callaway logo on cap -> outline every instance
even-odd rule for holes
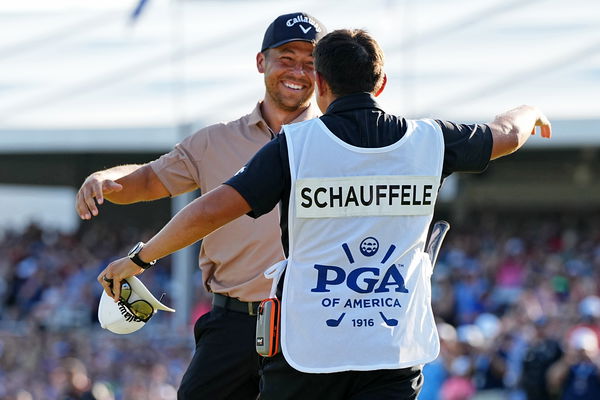
[[[315,43],[328,33],[323,24],[315,18],[306,13],[298,12],[296,13],[286,14],[278,17],[270,24],[265,33],[261,49],[262,52],[270,48],[275,48],[292,41],[306,41]]]
[[[137,277],[133,276],[121,281],[121,294],[120,299],[117,303],[104,291],[101,298],[98,310],[98,318],[102,327],[118,334],[126,334],[134,332],[142,328],[151,317],[159,310],[175,312],[175,310],[166,306],[156,299],[152,294]]]

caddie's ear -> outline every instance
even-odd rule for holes
[[[376,97],[378,97],[383,91],[386,85],[387,81],[387,76],[388,75],[384,74],[382,83],[379,89],[376,91],[375,96]]]
[[[265,72],[265,59],[266,55],[262,52],[258,52],[256,56],[256,64],[258,72],[262,74],[263,73]]]
[[[325,113],[330,104],[334,99],[331,89],[329,85],[325,79],[320,73],[315,71],[316,93],[316,98],[317,104],[322,113]]]
[[[329,87],[327,83],[323,77],[319,72],[315,71],[315,80],[317,88],[317,95],[320,96],[327,94]]]

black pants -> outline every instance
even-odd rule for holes
[[[183,377],[178,393],[178,400],[193,400],[197,399],[208,400],[228,399],[233,400],[256,400],[259,390],[259,357],[255,349],[255,339],[256,317],[218,307],[213,307],[212,311],[204,315],[197,320],[194,329],[196,344],[196,350],[189,366]]]
[[[302,400],[306,399],[315,400],[412,400],[417,398],[423,384],[422,367],[391,370],[354,371],[320,374],[303,373],[294,369],[288,364],[281,353],[271,358],[263,359],[260,400]]]

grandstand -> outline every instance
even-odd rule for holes
[[[445,183],[437,212],[455,225],[440,259],[436,291],[456,296],[460,288],[472,288],[473,299],[456,299],[456,309],[445,309],[442,301],[435,306],[453,327],[474,324],[478,315],[490,313],[502,318],[502,339],[523,351],[541,316],[554,318],[571,311],[574,318],[554,322],[558,334],[579,323],[577,306],[584,297],[600,293],[586,281],[596,281],[600,258],[600,237],[594,225],[600,200],[600,109],[597,98],[600,91],[600,2],[589,0],[446,1],[442,0],[314,0],[281,2],[272,0],[149,0],[137,18],[130,16],[137,2],[110,0],[100,2],[23,0],[0,5],[0,238],[0,398],[16,399],[19,382],[26,382],[35,362],[47,362],[49,366],[35,377],[50,383],[48,376],[80,373],[126,400],[129,389],[101,363],[120,359],[116,349],[84,373],[75,361],[62,362],[69,356],[88,362],[102,353],[102,343],[110,343],[125,351],[128,341],[96,331],[92,302],[64,317],[59,326],[38,326],[40,319],[56,306],[52,297],[61,292],[49,276],[44,276],[36,296],[27,297],[12,286],[27,287],[32,260],[39,260],[39,252],[64,256],[64,263],[49,266],[73,282],[92,278],[100,263],[124,252],[141,235],[159,227],[191,197],[120,207],[105,204],[97,221],[80,223],[68,202],[89,172],[121,163],[143,163],[154,159],[199,127],[234,118],[250,111],[263,92],[261,77],[256,71],[254,59],[265,27],[277,14],[298,10],[310,12],[331,28],[364,27],[379,40],[386,55],[388,86],[379,100],[386,110],[410,117],[432,117],[463,122],[485,122],[504,110],[523,103],[539,105],[553,123],[553,140],[532,139],[518,154],[492,163],[484,174],[454,176]],[[189,294],[176,299],[177,318],[154,321],[156,328],[142,330],[139,335],[164,353],[173,355],[171,364],[128,360],[136,377],[143,368],[155,369],[167,398],[171,398],[191,350],[190,311],[203,305],[198,278],[182,279],[196,273],[195,250],[186,251],[172,262],[166,260],[163,274],[151,279],[155,290],[161,290],[160,278],[175,284],[166,289]],[[488,378],[489,387],[476,387],[524,398],[518,349],[495,349],[512,368],[491,384],[490,372],[475,366],[460,369],[460,355],[481,354],[460,329],[444,341],[446,377]],[[77,353],[82,338],[60,339],[64,328],[99,337],[96,347]],[[10,347],[41,348],[43,339],[54,349],[48,359],[34,354],[19,358]],[[512,336],[505,332],[524,311],[523,332]],[[108,239],[105,226],[122,227],[117,239]],[[49,331],[47,338],[29,341],[39,328]],[[173,347],[158,345],[161,335],[170,337]],[[26,227],[36,215],[43,228]],[[82,297],[100,294],[96,284]],[[548,316],[530,309],[549,306]],[[503,278],[516,271],[513,285]],[[54,195],[57,203],[38,201]],[[29,310],[38,310],[35,319],[27,317]],[[538,289],[550,281],[553,290]],[[505,301],[512,294],[518,297],[514,303]],[[144,353],[135,345],[130,354]],[[550,293],[558,299],[542,301]],[[100,245],[99,254],[88,249]],[[77,275],[74,266],[87,272]]]

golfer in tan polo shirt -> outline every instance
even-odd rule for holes
[[[276,17],[265,33],[261,50],[256,56],[257,70],[264,75],[265,95],[252,112],[234,121],[214,125],[204,128],[177,144],[171,152],[148,164],[118,166],[91,174],[81,186],[76,199],[76,209],[81,218],[87,220],[98,214],[98,207],[105,199],[118,204],[128,204],[182,194],[199,188],[205,193],[219,186],[239,170],[258,150],[278,133],[282,125],[314,118],[319,114],[318,107],[311,105],[314,86],[313,59],[312,53],[315,43],[326,34],[326,29],[315,17],[299,12]],[[259,391],[259,357],[255,350],[254,337],[258,302],[269,295],[270,282],[264,278],[263,272],[267,267],[284,258],[281,244],[278,212],[275,210],[257,219],[243,216],[205,238],[202,244],[199,261],[205,286],[213,295],[213,309],[198,320],[195,325],[196,351],[179,388],[178,399],[256,399]],[[144,261],[138,259],[139,265],[145,267]]]

